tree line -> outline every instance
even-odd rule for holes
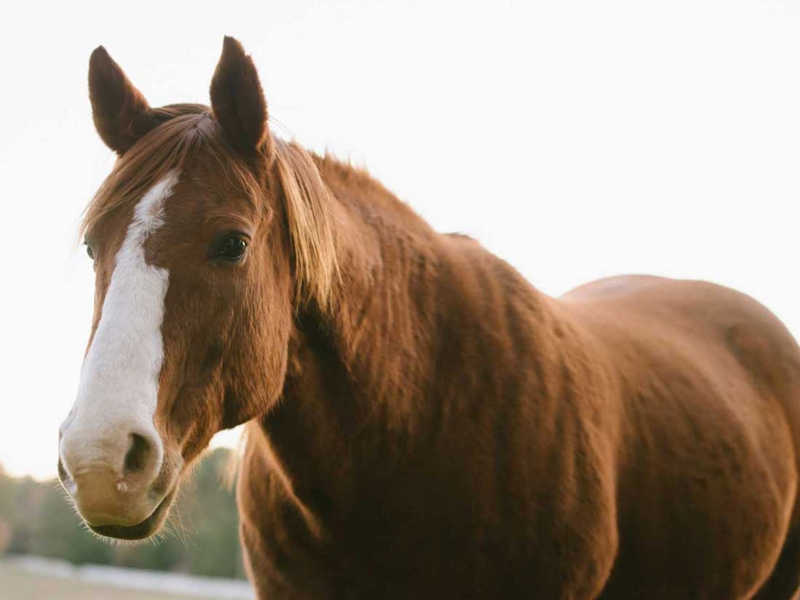
[[[0,554],[30,554],[63,559],[75,564],[89,563],[182,572],[201,575],[225,577],[244,577],[241,551],[238,539],[238,519],[232,485],[223,482],[232,451],[220,448],[212,451],[202,460],[190,479],[183,484],[181,493],[165,531],[157,539],[135,544],[109,544],[88,530],[73,509],[57,480],[39,482],[31,478],[13,478],[0,471]]]

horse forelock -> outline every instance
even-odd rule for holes
[[[120,211],[130,210],[150,188],[172,171],[183,171],[187,160],[198,153],[204,153],[214,158],[220,169],[220,174],[230,179],[256,197],[258,185],[254,176],[226,143],[208,107],[194,104],[178,104],[155,109],[161,124],[143,136],[117,160],[112,170],[86,208],[79,232],[89,238],[95,227],[111,214]]]
[[[211,157],[219,168],[219,175],[243,191],[247,197],[255,202],[261,202],[263,194],[260,183],[248,164],[225,140],[219,126],[208,107],[194,104],[179,104],[161,108],[154,111],[163,122],[145,135],[117,160],[112,170],[86,208],[79,232],[80,236],[90,240],[95,229],[109,216],[120,211],[130,211],[151,187],[175,171],[184,172],[187,161],[201,153]],[[330,209],[330,192],[319,171],[316,157],[297,144],[276,139],[269,145],[270,155],[262,157],[263,167],[274,171],[280,194],[296,280],[296,301],[300,303],[312,300],[324,311],[335,304],[333,289],[339,272],[336,253],[335,230]]]

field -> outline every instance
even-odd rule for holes
[[[243,600],[253,596],[244,582],[234,582],[113,568],[91,566],[76,568],[59,561],[34,560],[0,561],[0,597],[4,600],[96,600],[184,600],[198,598],[222,600]]]

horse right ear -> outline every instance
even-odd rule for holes
[[[94,122],[98,133],[107,146],[120,155],[126,151],[142,136],[158,124],[145,98],[131,83],[117,64],[109,55],[103,46],[99,46],[91,54],[89,68],[89,90]]]
[[[212,79],[210,92],[213,114],[220,124],[229,142],[238,149],[247,153],[262,150],[269,147],[269,139],[267,105],[253,60],[245,51],[240,42],[232,37],[225,36],[222,53]]]

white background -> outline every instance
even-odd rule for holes
[[[238,37],[257,61],[275,132],[319,151],[329,150],[368,169],[440,230],[467,232],[513,264],[540,289],[555,296],[584,281],[628,271],[707,279],[749,292],[775,311],[796,334],[800,334],[800,297],[797,232],[800,189],[800,9],[793,2],[731,0],[487,2],[282,2],[156,2],[79,4],[27,2],[5,9],[0,30],[0,181],[3,205],[0,310],[0,462],[11,474],[55,475],[57,426],[72,404],[89,323],[93,284],[90,264],[75,237],[81,211],[114,161],[93,130],[86,89],[87,60],[92,49],[102,43],[153,105],[184,101],[205,101],[224,33]]]

